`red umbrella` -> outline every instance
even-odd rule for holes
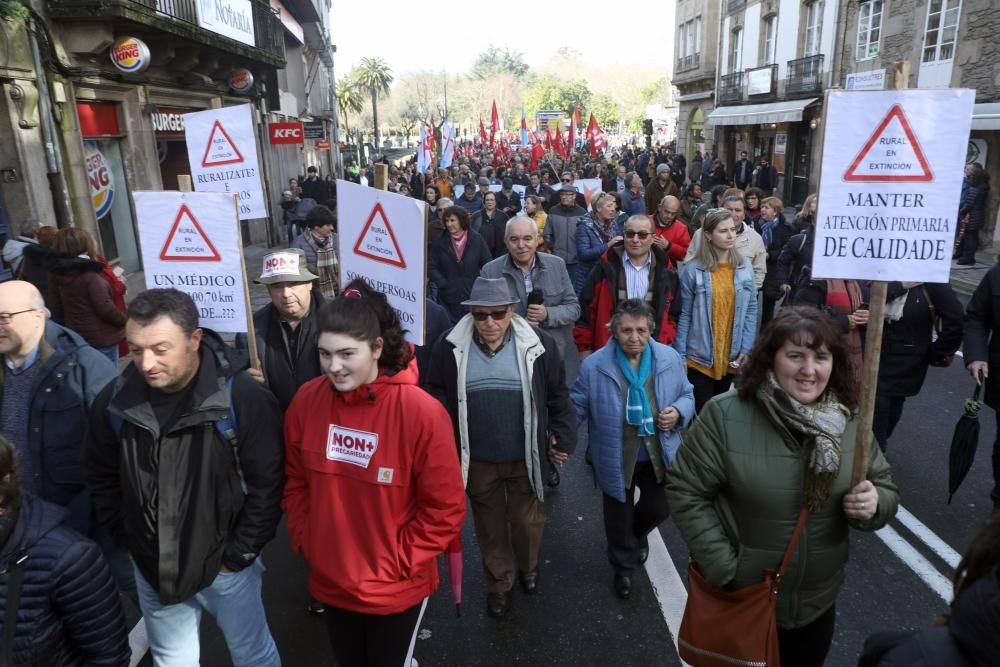
[[[462,583],[462,572],[463,564],[462,553],[461,536],[459,533],[446,549],[444,555],[451,587],[456,607],[456,616],[460,617],[461,613]]]

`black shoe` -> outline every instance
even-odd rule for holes
[[[649,554],[649,547],[648,536],[643,536],[645,537],[640,538],[640,545],[638,549],[638,556],[640,564],[645,564],[648,558]]]
[[[547,486],[552,487],[558,487],[561,481],[561,477],[558,468],[554,465],[550,465],[549,473],[548,473],[546,481]]]
[[[487,610],[490,617],[497,618],[503,617],[507,612],[509,608],[509,596],[507,592],[489,592],[487,598]]]
[[[528,595],[533,595],[539,592],[539,574],[537,570],[530,572],[519,571],[519,579],[523,592]]]
[[[959,259],[955,264],[962,266],[968,266],[975,265],[976,261],[973,259]]]
[[[627,600],[630,598],[631,588],[631,580],[629,576],[622,574],[615,574],[614,579],[614,587],[617,597],[623,600]]]

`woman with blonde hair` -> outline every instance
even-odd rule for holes
[[[534,221],[538,230],[539,243],[538,248],[539,251],[547,251],[544,244],[543,230],[547,222],[547,214],[544,210],[541,198],[535,195],[526,195],[524,203],[524,210],[526,215]]]
[[[727,209],[714,209],[706,216],[702,230],[703,240],[694,256],[685,266],[680,275],[682,307],[674,346],[686,361],[689,381],[694,385],[695,407],[698,413],[709,399],[728,390],[734,373],[742,366],[756,338],[757,293],[755,285],[753,267],[749,259],[743,258],[735,249],[736,236],[735,223]]]

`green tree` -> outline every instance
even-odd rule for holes
[[[566,81],[547,77],[536,80],[524,95],[524,101],[528,115],[533,116],[538,110],[556,110],[571,114],[575,106],[586,108],[591,98],[591,94],[584,80]]]
[[[470,70],[470,75],[473,79],[484,80],[498,74],[509,74],[518,79],[524,78],[529,71],[529,67],[525,61],[523,54],[505,47],[500,48],[491,45],[477,56]]]
[[[660,103],[666,103],[669,84],[666,78],[661,78],[641,88],[638,97],[640,104],[644,106],[649,104]]]
[[[381,151],[381,141],[379,131],[377,102],[380,97],[388,96],[390,92],[390,86],[394,79],[392,70],[382,57],[363,57],[360,62],[356,76],[359,85],[368,91],[371,96],[372,112],[376,151]]]
[[[592,101],[587,110],[593,113],[597,122],[604,131],[610,127],[618,124],[621,115],[618,104],[615,101],[609,94],[603,93],[595,96]],[[583,123],[588,122],[588,118],[581,118]]]
[[[364,97],[364,91],[360,89],[356,80],[352,73],[341,78],[335,85],[335,92],[339,112],[344,121],[345,130],[349,139],[350,133],[348,118],[349,114],[359,114],[363,111]]]

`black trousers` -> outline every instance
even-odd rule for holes
[[[728,375],[724,375],[720,380],[716,380],[704,374],[697,370],[688,368],[687,375],[689,381],[693,386],[696,413],[700,412],[703,406],[713,397],[727,391],[730,387],[732,383],[732,376]]]
[[[365,614],[328,606],[324,614],[336,663],[340,667],[408,667],[420,620],[427,600],[402,612],[388,615]]]
[[[778,299],[767,296],[763,291],[760,292],[761,298],[761,315],[760,329],[763,330],[766,325],[773,319],[776,305],[780,298]]]
[[[781,665],[799,667],[823,667],[828,652],[832,642],[836,617],[835,606],[832,607],[811,623],[803,627],[792,629],[778,629],[778,637]]]
[[[992,466],[994,482],[994,486],[991,494],[991,498],[994,505],[994,509],[1000,509],[1000,411],[996,411],[997,427],[997,438],[994,443],[992,454]]]
[[[876,440],[884,453],[885,453],[888,441],[901,418],[906,396],[892,396],[876,395],[872,429]]]
[[[626,490],[625,503],[603,494],[603,510],[605,531],[608,544],[608,558],[616,573],[628,575],[640,565],[638,551],[642,540],[654,529],[668,517],[670,513],[663,487],[657,483],[655,470],[650,462],[638,462],[633,473],[632,486]],[[633,495],[637,486],[640,490],[640,499],[636,504]]]

